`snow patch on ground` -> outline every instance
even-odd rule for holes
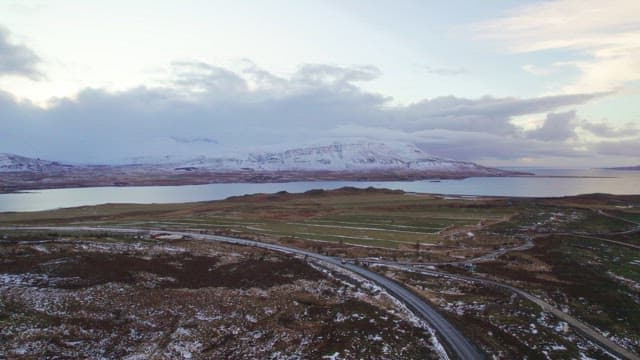
[[[351,272],[336,266],[324,263],[322,268],[311,262],[310,265],[330,276],[332,275],[324,271],[324,267],[328,268],[332,271],[348,277],[357,282],[361,287],[366,289],[376,297],[383,296],[392,302],[399,311],[395,312],[391,311],[392,314],[400,316],[417,327],[426,330],[430,335],[430,340],[433,348],[437,353],[439,358],[443,360],[448,360],[449,357],[444,347],[437,338],[435,330],[429,326],[430,325],[416,315],[400,301],[391,295],[385,290],[371,281]],[[356,297],[365,300],[370,295],[358,290],[355,294]],[[345,282],[337,277],[336,279],[353,288],[353,285]]]
[[[339,354],[340,356],[339,352],[336,352],[330,355],[326,355],[322,356],[322,359],[333,360],[338,360],[340,359]]]

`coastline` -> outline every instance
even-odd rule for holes
[[[501,177],[536,176],[530,173],[511,171],[504,171],[489,174],[464,172],[457,173],[447,172],[397,171],[273,171],[266,172],[246,171],[213,172],[209,171],[165,172],[131,172],[98,170],[92,169],[85,171],[62,172],[54,173],[10,172],[2,174],[3,178],[0,182],[0,194],[20,193],[34,190],[100,187],[129,187],[197,185],[238,183],[257,184],[320,181],[353,181],[360,182],[383,181],[458,180],[474,177]]]

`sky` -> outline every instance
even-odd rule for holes
[[[75,163],[121,163],[144,157],[224,156],[245,152],[341,142],[366,141],[415,144],[433,155],[497,166],[599,167],[640,164],[640,1],[632,0],[460,1],[290,0],[259,1],[33,0],[1,0],[0,9],[0,151]]]

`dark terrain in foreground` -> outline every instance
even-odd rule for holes
[[[52,212],[0,214],[0,226],[73,225],[146,228],[160,231],[178,230],[215,233],[304,249],[367,265],[371,269],[401,282],[430,302],[491,358],[609,358],[607,346],[557,315],[563,313],[636,356],[639,350],[640,324],[640,196],[593,195],[553,199],[462,198],[409,194],[396,191],[343,189],[330,192],[314,191],[298,195],[284,193],[238,197],[216,202],[167,205],[109,205],[60,210]],[[316,358],[337,353],[340,358],[421,358],[438,356],[426,331],[415,324],[399,329],[381,321],[403,313],[388,297],[364,285],[350,287],[354,281],[336,273],[327,277],[304,261],[256,249],[204,243],[195,239],[174,239],[169,236],[134,238],[105,233],[101,235],[2,231],[2,334],[3,344],[21,344],[52,355],[71,354],[90,356],[88,348],[103,352],[108,358],[140,353],[157,358],[177,357],[184,346],[196,358],[249,356],[247,350],[253,347],[277,358],[300,353]],[[277,322],[262,321],[254,305],[280,298],[276,290],[287,279],[304,285],[296,289],[313,294],[321,309],[338,302],[341,315],[354,310],[380,334],[361,331],[342,333],[349,338],[288,328]],[[267,335],[257,339],[283,338],[287,333],[307,334],[305,349],[285,345],[260,347],[248,342],[255,330]],[[123,316],[136,329],[90,336],[97,319],[118,321]],[[202,327],[217,334],[233,328],[228,340],[202,346],[205,337],[196,336]],[[344,318],[334,313],[316,320],[340,333]],[[378,308],[379,316],[352,305],[348,295]],[[143,317],[153,313],[173,314],[177,325]],[[314,314],[308,301],[293,300],[303,314]],[[141,297],[145,300],[130,306],[118,301]],[[317,291],[327,288],[343,297],[332,297]],[[128,345],[115,352],[116,338]],[[200,318],[195,313],[201,308],[212,313]],[[56,294],[70,297],[65,300],[47,300]],[[96,297],[94,292],[109,290],[108,297]],[[238,291],[238,285],[245,289],[241,295],[225,291]],[[124,314],[107,315],[122,307]],[[76,330],[64,333],[73,322]],[[12,354],[25,350],[14,346]],[[523,289],[527,297],[512,289]]]

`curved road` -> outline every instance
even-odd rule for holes
[[[287,247],[279,245],[229,237],[188,232],[174,231],[161,231],[141,229],[73,226],[75,227],[0,227],[0,230],[35,230],[73,232],[94,232],[98,231],[105,232],[133,234],[159,233],[173,235],[186,236],[197,239],[257,247],[289,254],[302,255],[346,270],[359,275],[375,283],[383,288],[396,298],[405,304],[418,316],[428,322],[442,339],[449,353],[462,360],[485,359],[484,354],[459,331],[433,308],[417,295],[395,281],[366,269],[350,263],[344,263],[336,258],[302,250]]]
[[[405,266],[395,266],[408,271],[416,272],[432,276],[445,277],[479,283],[496,287],[502,288],[517,294],[526,299],[538,305],[544,311],[548,312],[565,321],[585,336],[598,344],[608,351],[615,355],[625,359],[640,360],[640,356],[633,353],[612,341],[588,325],[566,313],[565,313],[541,299],[516,287],[492,280],[476,277],[453,274],[438,271],[418,269]]]

